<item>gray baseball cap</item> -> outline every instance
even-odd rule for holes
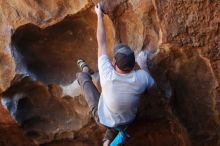
[[[133,50],[131,50],[131,49],[128,45],[119,43],[120,44],[117,44],[114,48],[114,56],[116,61],[116,65],[119,66],[117,67],[123,71],[129,72],[130,71],[134,68],[135,62],[135,56]]]

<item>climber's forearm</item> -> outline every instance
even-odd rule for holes
[[[135,59],[137,63],[142,70],[144,70],[149,73],[148,66],[147,67],[147,62],[148,54],[149,54],[147,50],[143,50],[141,51],[137,54]]]
[[[98,57],[99,57],[104,54],[107,54],[106,43],[106,36],[104,23],[103,16],[101,13],[101,15],[97,15],[98,20],[97,27],[97,34],[98,50]]]
[[[149,73],[149,71],[148,67],[146,63],[145,64],[143,63],[144,64],[139,64],[139,67],[143,70]]]

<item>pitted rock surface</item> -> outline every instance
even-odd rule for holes
[[[37,143],[43,143],[61,139],[45,145],[59,146],[66,145],[101,145],[101,140],[103,133],[103,129],[97,126],[90,118],[88,108],[82,96],[78,96],[80,89],[72,90],[75,85],[75,73],[79,71],[75,63],[76,59],[81,56],[87,59],[93,70],[97,70],[96,46],[96,18],[94,10],[94,3],[101,2],[105,16],[105,23],[107,34],[108,49],[110,54],[115,43],[128,43],[136,53],[143,49],[149,50],[150,54],[148,62],[150,70],[158,85],[159,90],[149,91],[143,95],[137,119],[128,130],[133,135],[128,145],[139,145],[162,146],[166,145],[185,146],[211,146],[220,146],[220,90],[219,86],[220,80],[220,4],[219,0],[113,0],[46,0],[12,0],[8,1],[0,0],[0,27],[0,93],[4,93],[3,97],[12,103],[19,100],[17,108],[15,103],[7,107],[16,121],[23,127],[23,131]],[[10,123],[9,114],[1,111],[1,117],[6,123]],[[10,146],[10,140],[10,128],[5,135],[5,140],[0,140],[4,145],[6,140]],[[18,78],[18,73],[22,73],[31,77]],[[27,137],[18,144],[28,145]],[[11,123],[16,125],[15,120]],[[17,132],[18,137],[22,135]],[[3,135],[3,129],[0,134]],[[66,138],[70,140],[62,140]]]

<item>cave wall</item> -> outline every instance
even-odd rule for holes
[[[111,48],[115,42],[122,42],[127,43],[137,52],[143,49],[148,49],[151,53],[149,65],[161,91],[162,95],[156,94],[160,91],[153,91],[152,95],[145,95],[141,107],[142,112],[139,117],[136,124],[131,128],[132,133],[136,133],[134,136],[136,140],[131,140],[131,145],[137,144],[142,145],[146,144],[155,146],[164,145],[207,145],[220,145],[219,113],[220,107],[220,90],[219,86],[220,78],[220,37],[219,33],[220,25],[220,2],[217,0],[154,0],[102,0],[103,10],[107,14],[106,21],[107,30],[109,46]],[[9,86],[16,73],[16,64],[11,52],[11,37],[14,33],[16,29],[23,25],[30,23],[35,25],[43,29],[61,21],[69,14],[74,16],[81,12],[91,9],[96,1],[85,0],[81,1],[75,0],[38,1],[30,0],[18,0],[7,1],[1,0],[0,27],[0,92],[5,91]],[[96,20],[91,19],[89,23],[95,28]],[[144,126],[144,132],[140,132]],[[161,127],[156,129],[150,127]],[[147,124],[143,124],[145,120]],[[65,122],[60,123],[65,125]],[[158,130],[158,133],[153,133]]]
[[[28,138],[23,131],[14,121],[7,110],[0,104],[0,124],[0,137],[1,135],[0,144],[2,146],[8,145],[25,146],[36,146],[33,141]]]
[[[193,139],[194,139],[193,144],[202,145],[219,145],[219,96],[220,98],[219,89],[219,84],[220,80],[219,75],[219,50],[220,43],[219,26],[220,18],[219,14],[220,10],[220,5],[219,1],[199,0],[201,1],[163,1],[155,0],[154,3],[160,22],[161,29],[163,34],[162,37],[162,42],[165,44],[160,47],[167,52],[162,55],[166,54],[159,64],[165,67],[159,66],[167,71],[166,75],[169,79],[172,85],[174,92],[173,101],[173,105],[178,114],[179,117],[183,123],[188,129],[192,135]],[[162,54],[162,50],[160,54]]]
[[[0,89],[1,92],[7,88],[15,74],[15,63],[10,52],[10,48],[11,36],[13,32],[18,27],[24,24],[31,23],[38,25],[42,27],[45,27],[63,19],[67,14],[74,14],[83,9],[88,7],[92,4],[87,1],[88,0],[82,1],[75,0],[67,1],[59,1],[61,0],[53,1],[31,1],[27,0],[21,1],[13,0],[15,1],[7,1],[1,0],[0,3],[1,4],[0,11],[1,11],[0,26],[1,46],[1,70],[0,74],[1,78]]]
[[[11,113],[12,116],[23,129],[28,136],[34,139],[35,143],[39,144],[49,142],[53,140],[58,140],[63,138],[67,138],[71,139],[74,138],[75,131],[77,131],[87,124],[90,118],[89,114],[89,110],[85,100],[82,96],[77,96],[73,98],[69,96],[61,96],[63,95],[61,87],[55,84],[47,85],[42,82],[33,80],[29,77],[25,77],[22,75],[16,75],[11,84],[11,87],[6,90],[8,91],[4,93],[3,102],[4,104]]]
[[[75,79],[75,75],[78,70],[76,63],[79,58],[83,58],[85,61],[90,62],[90,68],[96,68],[97,61],[97,53],[95,53],[97,48],[95,26],[92,22],[96,19],[96,15],[89,10],[73,16],[68,16],[60,22],[54,25],[42,29],[35,25],[31,24],[27,24],[18,28],[12,37],[12,45],[13,49],[12,51],[15,57],[16,64],[17,70],[16,68],[17,73],[22,73],[25,68],[26,72],[30,72],[35,79],[43,81],[48,84],[56,83],[65,85],[72,83]],[[20,60],[21,56],[23,56],[23,60]],[[21,64],[25,64],[22,67]]]

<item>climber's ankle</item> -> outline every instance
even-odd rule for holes
[[[110,144],[110,140],[106,140],[103,142],[103,146],[109,146]]]

